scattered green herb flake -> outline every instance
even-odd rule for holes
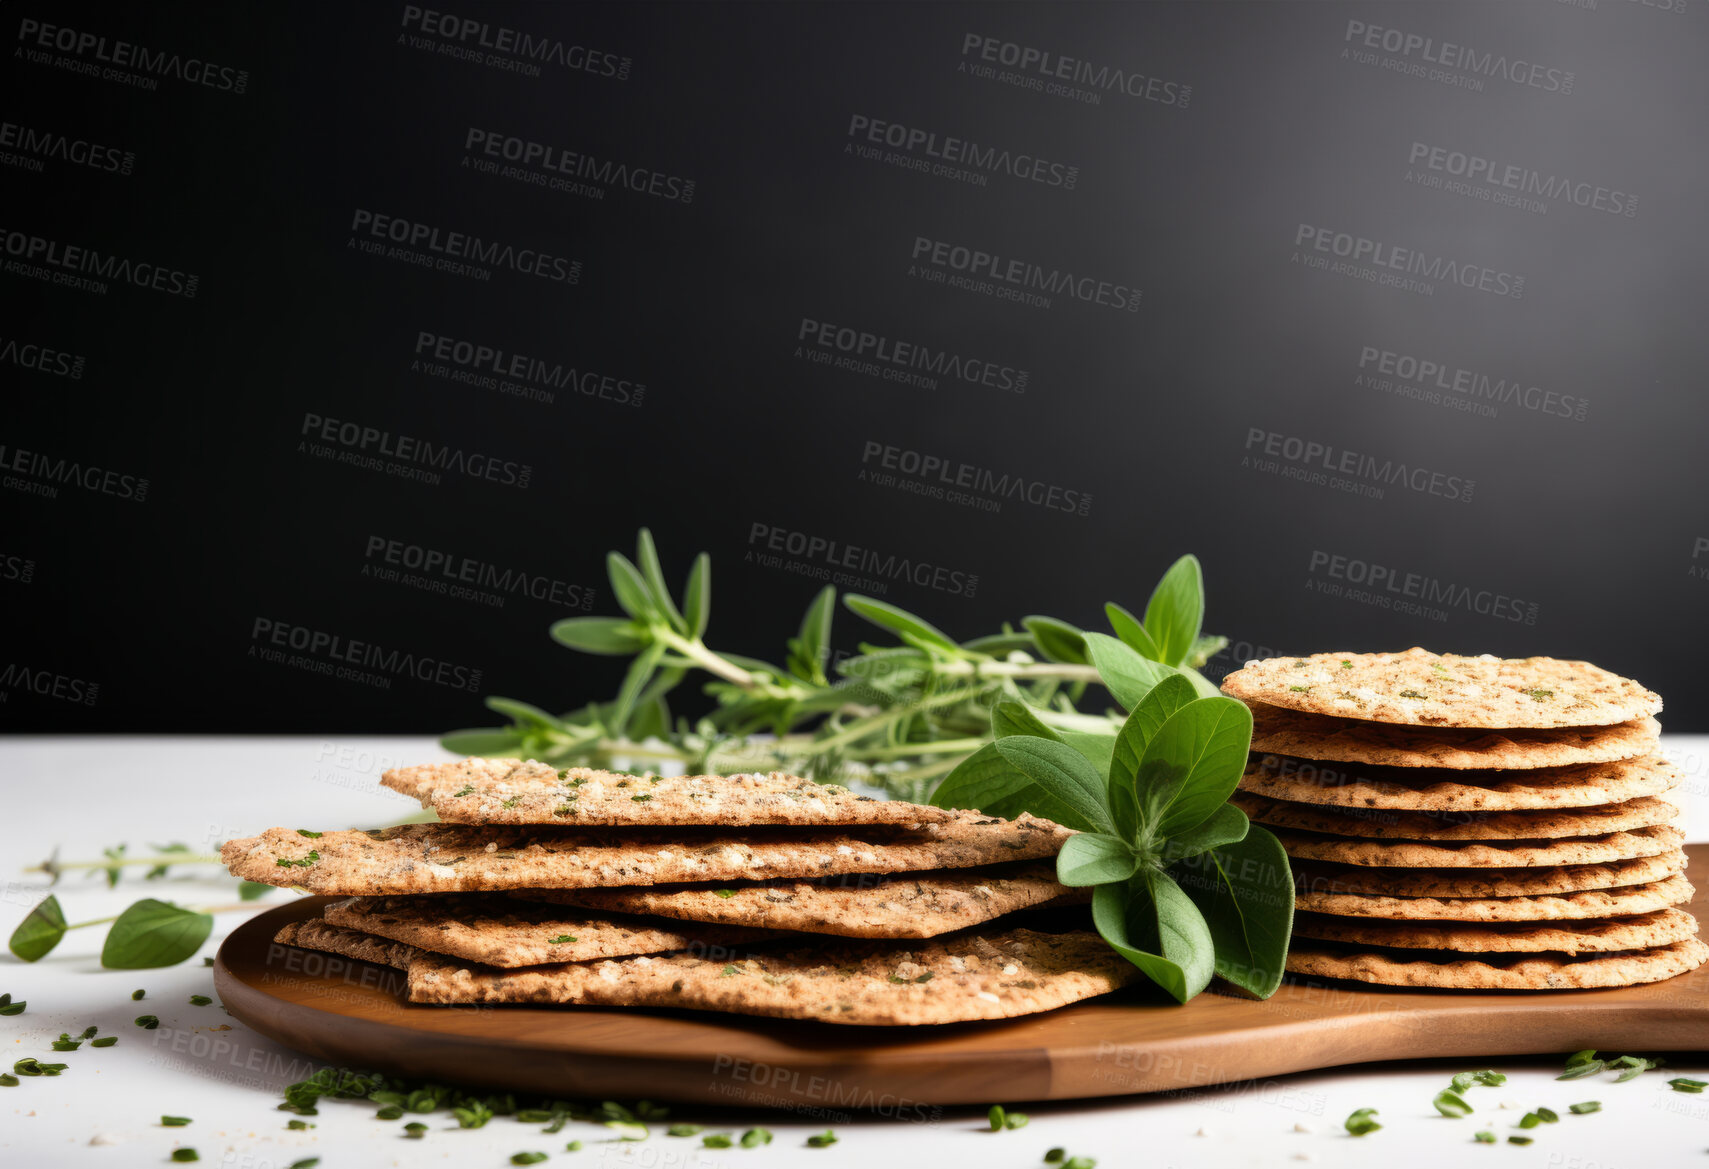
[[[51,1043],[51,1050],[58,1052],[69,1052],[78,1050],[80,1048],[82,1041],[62,1037],[62,1038]]]
[[[198,995],[191,995],[188,1000],[191,1005],[200,1007],[210,1005],[213,1001],[211,997],[197,994]]]
[[[1547,1108],[1539,1108],[1535,1111],[1535,1115],[1544,1123],[1556,1123],[1560,1120],[1559,1115],[1552,1110]]]
[[[650,793],[631,795],[631,802],[647,802],[653,800],[653,795]]]
[[[1023,1128],[1030,1122],[1030,1116],[1023,1113],[1009,1112],[1005,1119],[1005,1128],[1011,1130]]]
[[[316,1126],[301,1119],[293,1119],[287,1122],[286,1129],[294,1131],[305,1131]]]
[[[1066,1157],[1066,1150],[1061,1147],[1053,1147],[1045,1153],[1043,1160],[1048,1164],[1057,1164],[1062,1162]]]
[[[1678,1077],[1668,1081],[1671,1088],[1676,1092],[1701,1093],[1709,1086],[1709,1081],[1704,1081],[1682,1077]]]
[[[1599,1101],[1586,1101],[1569,1105],[1569,1112],[1578,1115],[1592,1114],[1601,1110],[1601,1105]]]
[[[717,896],[721,898],[728,899],[735,896],[736,890],[732,889],[720,889],[715,891]]]
[[[94,1025],[90,1025],[77,1037],[81,1039],[86,1040],[91,1039],[97,1035],[98,1031],[98,1027]]]
[[[390,1104],[379,1109],[375,1114],[375,1119],[388,1120],[398,1120],[404,1116],[404,1110],[400,1105]]]
[[[526,1151],[513,1154],[510,1158],[510,1163],[514,1165],[531,1165],[546,1161],[549,1155],[544,1152],[536,1151]]]
[[[650,1134],[647,1125],[632,1121],[609,1120],[604,1122],[606,1128],[615,1134],[616,1138],[621,1141],[645,1141]]]
[[[560,805],[554,809],[553,814],[560,817],[567,816],[575,814],[575,809],[572,803],[566,803]]]
[[[1001,1105],[992,1105],[988,1110],[987,1117],[990,1131],[995,1132],[1000,1131],[1005,1127],[1006,1111]],[[896,981],[906,981],[901,979],[892,979]]]
[[[131,999],[134,1001],[141,1001],[145,996],[145,990],[139,989],[132,992]]]
[[[320,859],[318,850],[312,850],[302,858],[295,860],[280,858],[276,859],[276,867],[299,867],[306,868],[311,866]]]
[[[405,1137],[408,1139],[423,1139],[428,1130],[428,1125],[421,1122],[411,1122],[404,1125]]]
[[[1507,1075],[1491,1070],[1483,1070],[1471,1074],[1476,1082],[1483,1086],[1501,1086],[1507,1082]]]
[[[1399,696],[1403,698],[1418,699],[1426,699],[1427,695],[1415,690],[1408,689],[1399,692]]]
[[[1341,661],[1341,667],[1344,669],[1353,669],[1353,661],[1345,659]]]
[[[1534,1128],[1543,1123],[1543,1118],[1538,1112],[1532,1111],[1525,1114],[1518,1123],[1518,1127],[1522,1129],[1529,1129]]]
[[[752,1148],[770,1144],[774,1139],[773,1135],[769,1130],[762,1128],[752,1128],[743,1133],[739,1142],[742,1148]]]
[[[1304,686],[1293,685],[1289,687],[1290,692],[1299,693],[1309,693],[1312,687]]]
[[[1474,1072],[1463,1072],[1452,1076],[1450,1083],[1450,1091],[1458,1093],[1463,1092],[1475,1084]]]
[[[194,1162],[199,1161],[199,1155],[194,1147],[182,1147],[171,1150],[170,1160],[174,1162]]]
[[[1527,1146],[1533,1143],[1533,1138],[1527,1136],[1513,1135],[1508,1136],[1508,1143],[1521,1146]]]
[[[187,1126],[193,1122],[191,1118],[185,1117],[162,1115],[160,1119],[160,1124],[164,1127],[180,1127]]]
[[[1344,1123],[1346,1131],[1355,1136],[1363,1136],[1379,1130],[1384,1127],[1373,1118],[1377,1115],[1378,1110],[1373,1108],[1361,1108],[1351,1113]]]
[[[468,796],[474,793],[476,789],[473,784],[466,784],[463,788],[453,794],[453,798],[459,798]]]
[[[838,1138],[833,1131],[829,1129],[822,1133],[813,1135],[806,1138],[806,1146],[812,1148],[824,1148],[837,1143]]]
[[[922,984],[931,980],[934,976],[934,972],[928,971],[913,979],[914,984]]]
[[[105,1036],[91,1040],[91,1046],[97,1048],[105,1048],[113,1046],[117,1043],[118,1036]]]
[[[313,1169],[320,1163],[320,1157],[316,1156],[313,1156],[292,1162],[288,1169]]]
[[[0,1073],[0,1086],[9,1087],[18,1086],[20,1081],[17,1076],[7,1073]]]
[[[212,967],[214,964],[214,958],[210,956],[205,956],[203,959],[203,963],[204,967]]]
[[[307,838],[321,838],[325,833],[299,828],[296,831],[298,835]]]
[[[1558,1081],[1571,1080],[1599,1074],[1606,1068],[1602,1060],[1591,1059],[1587,1062],[1571,1065],[1561,1074],[1554,1078]]]
[[[1068,1158],[1063,1164],[1063,1169],[1096,1169],[1097,1161],[1093,1158],[1079,1155]]]
[[[666,1131],[668,1136],[675,1137],[687,1137],[697,1135],[703,1131],[703,1126],[683,1123],[670,1125]]]
[[[27,1005],[27,1000],[21,1000],[14,1002],[9,1001],[0,1005],[0,1016],[15,1016],[21,1014]]]
[[[1625,1083],[1653,1068],[1661,1066],[1663,1061],[1659,1059],[1649,1059],[1638,1057],[1622,1057],[1622,1059],[1608,1065],[1609,1069],[1618,1068],[1625,1069],[1615,1079],[1614,1083]]]
[[[469,1129],[484,1127],[495,1115],[494,1111],[484,1102],[477,1100],[471,1100],[461,1106],[454,1107],[451,1112],[456,1119],[460,1128]]]
[[[502,802],[502,806],[506,809],[512,809],[518,805],[520,797],[509,797]]]
[[[570,1140],[565,1147],[565,1151],[572,1152],[580,1151],[583,1143],[579,1140]]]
[[[549,944],[557,945],[562,944],[570,944],[574,943],[578,940],[575,935],[561,934],[549,939]]]
[[[1545,702],[1553,696],[1552,689],[1535,688],[1523,691],[1535,701],[1539,703]]]
[[[723,1149],[732,1147],[734,1143],[732,1136],[726,1133],[714,1133],[705,1135],[702,1139],[702,1146],[706,1148]]]
[[[1471,1114],[1473,1109],[1463,1098],[1459,1093],[1452,1089],[1446,1089],[1439,1093],[1433,1100],[1433,1105],[1440,1114],[1447,1117],[1456,1118],[1463,1117]]]
[[[1479,1143],[1490,1144],[1496,1143],[1496,1135],[1491,1131],[1486,1130],[1475,1133],[1474,1140]]]

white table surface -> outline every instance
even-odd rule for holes
[[[1649,1169],[1704,1161],[1709,1145],[1709,1097],[1674,1093],[1664,1082],[1674,1074],[1709,1079],[1709,1055],[1677,1056],[1672,1067],[1617,1086],[1609,1078],[1558,1083],[1556,1061],[1499,1059],[1354,1067],[1176,1094],[1091,1103],[1024,1104],[1029,1126],[993,1135],[978,1110],[953,1110],[931,1124],[860,1117],[834,1125],[840,1142],[826,1150],[804,1148],[805,1137],[826,1127],[774,1113],[720,1113],[679,1106],[670,1118],[731,1132],[762,1124],[777,1135],[769,1148],[701,1150],[698,1139],[667,1138],[659,1125],[644,1143],[602,1143],[611,1135],[596,1125],[573,1122],[553,1138],[503,1116],[479,1130],[458,1131],[444,1113],[423,1117],[434,1129],[421,1142],[401,1138],[401,1123],[376,1120],[367,1101],[326,1101],[309,1132],[288,1132],[278,1090],[318,1065],[253,1033],[218,1008],[189,1006],[190,994],[212,994],[211,973],[198,961],[155,971],[105,972],[97,963],[103,927],[72,932],[52,955],[34,966],[0,955],[0,991],[29,1002],[24,1015],[0,1018],[0,1035],[11,1052],[0,1068],[25,1055],[69,1063],[67,1073],[0,1089],[0,1166],[165,1165],[175,1145],[195,1146],[203,1163],[246,1169],[284,1169],[298,1159],[319,1155],[323,1169],[357,1166],[504,1166],[518,1150],[549,1151],[548,1166],[716,1167],[1039,1166],[1046,1150],[1058,1145],[1110,1167],[1256,1166],[1297,1160],[1346,1167],[1458,1166],[1463,1156],[1548,1169]],[[198,851],[272,825],[366,826],[398,820],[412,808],[376,785],[382,768],[444,757],[429,738],[228,738],[12,737],[0,740],[0,931],[7,933],[48,890],[45,877],[21,872],[59,845],[62,860],[96,859],[105,845],[183,842]],[[135,868],[114,892],[100,880],[68,875],[55,890],[70,922],[105,916],[148,894],[195,905],[235,902],[232,880],[210,865],[163,881],[144,882]],[[1665,746],[1688,773],[1681,795],[1694,840],[1709,839],[1709,737],[1669,737]],[[1467,1093],[1477,1115],[1456,1121],[1437,1116],[1430,1102],[1453,1072],[1488,1066],[1508,1073],[1506,1086]],[[1522,1113],[1539,1105],[1556,1109],[1562,1121],[1532,1130],[1533,1146],[1488,1148],[1472,1143],[1472,1133],[1490,1127],[1504,1143]],[[54,1055],[49,1042],[94,1023],[118,1045]],[[1359,1107],[1379,1108],[1382,1131],[1355,1140],[1341,1122]],[[205,954],[246,915],[220,914]],[[1568,1103],[1600,1099],[1598,1115],[1569,1116]],[[161,1028],[145,1032],[130,1021],[143,1012],[159,1016]],[[190,1116],[188,1128],[160,1128],[162,1114]],[[562,1151],[570,1138],[585,1142],[580,1153]],[[289,899],[278,890],[256,908]]]

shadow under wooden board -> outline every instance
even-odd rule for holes
[[[557,1097],[636,1098],[746,1106],[872,1109],[907,1118],[932,1105],[1101,1097],[1186,1088],[1382,1060],[1564,1053],[1587,1047],[1626,1051],[1709,1051],[1709,966],[1662,983],[1612,990],[1502,993],[1404,990],[1346,982],[1290,983],[1264,1003],[1207,992],[1179,1007],[1140,987],[1038,1016],[1009,1021],[912,1028],[869,1028],[702,1013],[518,1006],[445,1007],[406,1003],[399,970],[273,944],[272,936],[286,922],[312,916],[328,898],[308,898],[252,918],[223,941],[215,967],[215,988],[231,1014],[279,1043],[336,1065]],[[1709,844],[1690,848],[1695,914],[1709,915]]]

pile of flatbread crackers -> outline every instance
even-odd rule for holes
[[[1698,967],[1709,955],[1687,906],[1692,896],[1677,807],[1665,797],[1682,779],[1658,749],[1660,698],[1638,684],[1585,662],[1440,655],[1414,648],[1400,654],[1331,653],[1250,662],[1224,679],[1223,690],[1254,710],[1253,754],[1233,802],[1279,837],[1295,868],[1298,910],[1287,968],[1298,975],[1400,986],[1519,990],[1613,987],[1663,980]]]
[[[654,777],[510,760],[473,759],[387,771],[381,782],[436,812],[440,822],[319,833],[282,827],[222,845],[222,858],[236,877],[342,897],[278,933],[278,942],[391,965],[406,972],[409,1000],[427,1004],[540,1004],[691,1009],[863,1025],[936,1024],[1026,1016],[1114,990],[1141,975],[1091,929],[1083,893],[1057,884],[1054,859],[1069,830],[1025,814],[1016,821],[866,796],[786,774]],[[1025,910],[1027,925],[1000,920]]]

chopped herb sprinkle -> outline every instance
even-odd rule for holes
[[[199,1161],[199,1155],[194,1147],[182,1147],[171,1150],[170,1160],[174,1162],[194,1162]]]
[[[298,835],[307,838],[321,838],[325,833],[299,828],[296,831]]]
[[[463,788],[453,794],[453,798],[459,798],[468,796],[474,793],[476,789],[472,784],[466,784]]]
[[[813,1148],[824,1148],[837,1143],[838,1139],[832,1130],[828,1130],[822,1133],[813,1135],[806,1138],[806,1146]]]
[[[195,1006],[203,1006],[210,1005],[213,1001],[211,997],[197,994],[189,997],[189,1004]]]
[[[145,990],[139,989],[132,992],[131,999],[134,1001],[141,1001],[145,996]]]
[[[117,1042],[117,1036],[107,1036],[94,1039],[91,1042],[91,1046],[97,1048],[104,1048],[114,1046]]]
[[[702,1140],[702,1146],[706,1148],[723,1149],[732,1147],[734,1142],[730,1134],[720,1133],[706,1134]]]
[[[1345,1130],[1354,1136],[1362,1136],[1380,1130],[1383,1126],[1373,1118],[1377,1115],[1378,1110],[1373,1108],[1362,1108],[1352,1112],[1344,1123]]]
[[[1667,1081],[1674,1091],[1698,1094],[1709,1088],[1709,1082],[1681,1077]]]
[[[192,1119],[187,1117],[180,1117],[176,1116],[162,1115],[160,1119],[160,1124],[164,1127],[181,1127],[186,1126],[192,1123]]]
[[[526,1151],[513,1154],[510,1158],[510,1163],[514,1165],[531,1165],[546,1161],[549,1155],[539,1151]]]
[[[703,1126],[683,1123],[670,1125],[666,1131],[668,1136],[675,1137],[687,1137],[697,1135],[703,1131]]]
[[[1600,1111],[1601,1105],[1599,1101],[1587,1101],[1569,1105],[1569,1112],[1578,1115],[1590,1114]]]
[[[728,899],[735,896],[736,890],[732,889],[720,889],[715,891],[716,895],[721,898]]]
[[[1479,1143],[1492,1144],[1496,1143],[1496,1135],[1491,1131],[1481,1131],[1474,1135],[1474,1140]]]
[[[769,1130],[762,1128],[752,1128],[743,1133],[739,1142],[742,1148],[752,1148],[770,1144],[774,1139],[773,1135]]]

